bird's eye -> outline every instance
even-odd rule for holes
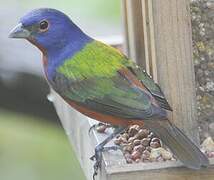
[[[49,24],[47,21],[44,20],[40,22],[39,27],[40,31],[44,32],[48,30]]]

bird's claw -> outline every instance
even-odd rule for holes
[[[95,164],[94,165],[94,171],[93,176],[93,180],[95,180],[96,175],[97,177],[98,171],[101,167],[101,162],[103,161],[99,160],[96,160]]]
[[[91,131],[96,128],[96,124],[93,125],[89,128],[88,133],[90,136]]]
[[[107,143],[111,141],[115,136],[123,131],[124,131],[125,128],[124,127],[120,127],[115,131],[102,142],[98,145],[95,148],[95,155],[90,158],[91,160],[95,161],[94,167],[93,180],[95,180],[95,176],[98,174],[98,170],[101,168],[102,162],[102,152],[112,150],[117,150],[121,147],[111,146],[113,147],[104,147]]]
[[[95,163],[93,167],[94,167],[93,180],[95,180],[96,175],[98,174],[98,170],[101,168],[102,158],[103,147],[101,147],[97,146],[95,149],[95,154],[89,159],[96,162]]]
[[[119,146],[112,146],[104,147],[100,148],[99,145],[96,149],[95,147],[95,156],[94,154],[91,158],[90,156],[90,160],[95,161],[94,167],[93,180],[95,180],[96,175],[98,174],[98,170],[101,168],[102,160],[102,152],[109,151],[109,150],[118,151],[116,150],[121,150],[121,147]]]
[[[91,132],[91,131],[100,126],[106,126],[106,128],[110,128],[111,126],[107,124],[101,123],[97,123],[99,124],[95,124],[90,127],[88,131],[89,136]]]
[[[95,161],[95,156],[94,154],[91,158],[90,156],[90,160]]]
[[[96,123],[98,124],[94,124],[89,128],[88,133],[90,136],[91,131],[95,129],[95,128],[104,124],[101,123]]]

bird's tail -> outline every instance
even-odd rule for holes
[[[154,120],[154,121],[147,122],[143,121],[145,122],[145,126],[155,133],[162,141],[183,164],[187,167],[193,169],[200,169],[202,166],[206,167],[210,164],[208,159],[192,141],[179,129],[174,125],[172,124],[167,120],[161,120],[163,121],[158,120]]]

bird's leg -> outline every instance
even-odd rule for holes
[[[103,148],[102,152],[106,152],[111,150],[115,151],[120,150],[122,150],[122,147],[117,145],[113,146],[103,147]]]
[[[113,149],[113,150],[117,149],[113,146],[108,148],[109,147],[104,148],[105,145],[109,142],[116,136],[120,133],[126,129],[123,127],[119,127],[121,128],[116,129],[113,133],[102,142],[95,147],[95,155],[90,158],[90,159],[95,161],[94,168],[94,169],[93,179],[95,179],[96,174],[97,175],[98,170],[101,166],[102,158],[102,152],[108,150]]]
[[[101,126],[108,128],[113,127],[111,125],[103,123],[97,123],[99,124],[95,124],[90,127],[88,133],[90,134],[92,130],[97,129],[99,128],[97,127],[103,127]]]

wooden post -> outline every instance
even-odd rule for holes
[[[142,14],[142,7],[141,0],[136,0],[132,1],[128,0],[129,1],[124,1],[123,6],[123,22],[125,26],[124,30],[126,44],[125,42],[125,49],[126,53],[128,56],[133,58],[138,64],[142,66],[146,66],[146,62],[141,60],[144,59],[145,59],[144,42],[146,41],[143,39],[147,37],[142,34],[143,27]],[[141,34],[141,37],[137,36]]]
[[[199,143],[199,137],[195,104],[196,106],[194,69],[192,57],[192,34],[190,17],[189,0],[126,0],[124,3],[124,11],[129,17],[131,14],[131,18],[126,17],[126,38],[128,45],[126,46],[130,56],[137,61],[140,65],[144,65],[146,69],[160,85],[173,109],[173,113],[170,114],[170,120],[174,122],[179,127],[185,131],[185,132],[194,142]],[[137,44],[141,41],[142,45],[138,45],[138,47],[143,49],[138,49],[137,52],[144,51],[144,57],[142,56],[133,55],[132,50],[134,48],[132,44]],[[139,17],[134,17],[141,12],[134,13],[137,10],[130,7],[138,6],[141,4],[142,15]],[[142,29],[141,26],[137,26],[138,30],[130,31],[130,26],[133,24],[144,24]]]

